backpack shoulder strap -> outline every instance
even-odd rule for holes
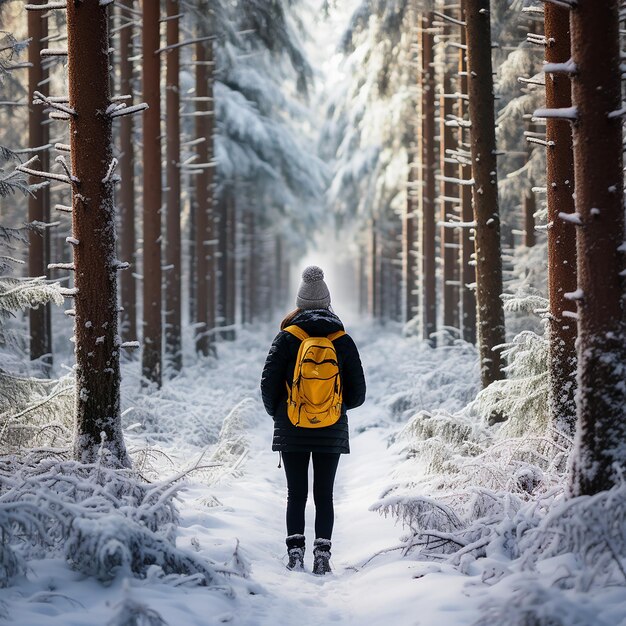
[[[282,329],[296,337],[302,342],[310,336],[302,329],[296,325],[292,325]]]
[[[333,342],[337,339],[347,334],[346,333],[346,332],[342,330],[339,330],[327,336],[328,339],[332,342]]]

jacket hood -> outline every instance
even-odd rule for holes
[[[311,309],[300,312],[290,323],[298,326],[311,336],[326,336],[340,330],[345,330],[341,321],[333,312],[328,309]]]

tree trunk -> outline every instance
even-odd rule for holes
[[[130,263],[130,269],[120,276],[120,289],[122,310],[121,317],[121,335],[124,341],[132,341],[137,339],[136,287],[135,274],[137,267],[137,260],[135,228],[135,153],[133,133],[134,123],[132,114],[120,118],[120,152],[119,167],[121,183],[118,193],[118,203],[120,218],[120,259]],[[134,93],[133,84],[133,27],[134,17],[128,9],[132,9],[134,4],[133,0],[121,0],[119,6],[120,24],[121,28],[119,36],[120,54],[120,95],[129,95],[131,104]]]
[[[408,179],[406,205],[403,221],[403,246],[402,257],[403,261],[404,311],[404,322],[410,322],[418,312],[417,299],[418,285],[416,273],[416,252],[417,218],[419,205],[417,184],[419,180],[419,170],[416,162],[417,156],[415,147],[413,146],[407,151],[408,157]]]
[[[608,0],[602,3],[580,2],[572,9],[570,17],[572,56],[577,71],[572,79],[572,100],[577,112],[573,140],[574,151],[576,212],[579,224],[577,234],[578,291],[570,296],[578,301],[578,420],[570,483],[571,495],[590,495],[620,484],[626,460],[626,418],[624,410],[626,403],[626,334],[623,298],[624,291],[623,258],[624,219],[622,155],[622,129],[618,0]]]
[[[120,385],[117,286],[117,265],[115,243],[114,183],[109,170],[113,160],[111,118],[104,114],[110,103],[109,78],[109,53],[107,9],[95,2],[85,3],[67,2],[69,105],[76,113],[70,119],[70,135],[72,174],[78,180],[74,184],[72,197],[73,236],[78,242],[74,247],[75,288],[76,420],[73,457],[84,463],[97,462],[101,444],[109,454],[105,464],[121,467],[130,467],[122,434],[120,404]]]
[[[190,188],[190,194],[191,198],[190,202],[188,234],[188,256],[189,260],[188,283],[188,310],[190,323],[195,324],[197,320],[197,299],[196,294],[197,290],[196,245],[196,230],[197,200]],[[189,183],[191,189],[191,181]]]
[[[227,239],[226,243],[227,255],[225,267],[226,275],[225,309],[225,324],[227,328],[225,335],[225,339],[232,341],[237,337],[234,328],[236,321],[236,208],[234,190],[230,189],[226,198],[226,225]],[[268,279],[272,277],[268,274]]]
[[[162,276],[161,257],[161,213],[162,203],[161,158],[160,97],[160,64],[159,55],[155,52],[160,48],[159,25],[160,12],[158,2],[143,0],[142,48],[143,52],[143,98],[149,107],[144,113],[143,134],[143,295],[143,346],[142,373],[147,380],[155,383],[160,387],[162,379],[162,307],[161,280]]]
[[[550,306],[549,331],[549,355],[550,395],[549,402],[550,422],[555,429],[571,438],[575,430],[576,416],[575,393],[577,325],[575,319],[576,307],[575,302],[566,298],[564,294],[574,292],[577,286],[576,267],[576,234],[573,226],[558,217],[559,212],[575,214],[574,193],[574,172],[572,134],[568,121],[547,119],[546,123],[547,155],[547,202],[549,227],[547,233],[548,257],[548,282]],[[546,48],[546,63],[565,63],[571,56],[569,25],[569,10],[549,3],[545,7],[545,37],[549,43]],[[546,107],[551,108],[571,107],[571,84],[568,76],[556,73],[546,81]]]
[[[215,227],[214,223],[213,198],[214,177],[212,164],[213,158],[213,135],[214,117],[213,94],[213,43],[200,40],[196,45],[196,136],[206,140],[198,144],[198,165],[204,166],[196,177],[196,239],[195,243],[197,290],[196,294],[197,310],[196,351],[204,357],[215,353],[214,343],[216,284],[215,257]],[[206,32],[201,28],[198,33],[200,37],[206,36]]]
[[[475,252],[474,243],[474,230],[466,226],[460,232],[460,277],[462,320],[462,336],[465,341],[476,344],[476,322],[475,273],[474,262],[472,256]],[[465,49],[459,48],[459,73],[460,97],[458,103],[458,114],[460,119],[466,119],[468,111],[468,83],[466,53]],[[460,185],[461,209],[461,218],[464,225],[473,222],[472,187],[468,185]],[[458,142],[461,149],[469,151],[470,147],[466,142],[470,134],[462,127],[458,129]],[[460,180],[471,180],[472,174],[471,165],[460,164],[458,173]],[[466,44],[465,29],[461,29],[461,42],[462,46]]]
[[[40,54],[41,50],[47,45],[48,26],[47,15],[39,11],[28,11],[28,35],[31,41],[28,47],[28,60],[30,65],[28,69],[29,93],[32,97],[33,92],[45,90],[48,72],[44,67]],[[29,309],[30,331],[30,359],[41,359],[45,374],[49,375],[52,364],[52,347],[50,318],[51,312],[50,303]],[[47,117],[43,106],[30,104],[29,111],[29,144],[31,149],[35,149],[40,158],[42,171],[49,171],[49,153],[46,147],[49,141],[48,126],[43,122]],[[29,232],[29,257],[28,266],[29,276],[36,277],[48,275],[47,265],[50,261],[50,231],[46,228],[42,234],[33,231]],[[28,222],[50,223],[50,191],[48,185],[28,197]],[[41,182],[35,179],[30,183]]]
[[[249,227],[249,211],[243,211],[240,217],[240,238],[239,238],[241,254],[240,259],[240,275],[239,288],[240,310],[240,322],[242,327],[248,325],[249,321],[249,283],[250,277],[249,272],[250,264],[249,260],[250,254]]]
[[[443,175],[440,187],[441,191],[441,211],[440,220],[442,224],[449,223],[451,217],[455,212],[457,203],[454,199],[456,189],[452,179],[457,177],[456,161],[445,151],[456,149],[456,144],[452,128],[445,123],[453,114],[452,85],[449,71],[446,67],[443,82],[443,90],[440,101],[441,116],[440,121],[440,170]],[[442,272],[443,312],[443,325],[450,329],[460,328],[459,318],[458,255],[457,229],[442,226],[440,232]]]
[[[180,54],[177,45],[179,41],[179,22],[180,4],[178,0],[167,0],[166,5],[168,19],[167,23],[166,44],[173,47],[167,52],[166,79],[166,178],[167,182],[166,203],[166,262],[167,270],[165,274],[165,348],[169,364],[176,373],[182,369],[181,306],[181,201],[180,158],[180,107],[179,84]]]
[[[478,336],[482,386],[486,387],[492,382],[504,377],[503,364],[498,346],[505,342],[504,312],[501,297],[503,287],[497,176],[493,83],[491,51],[490,6],[489,0],[464,0],[466,26],[469,86],[469,115],[471,126],[471,152],[474,183],[473,192],[474,220],[476,224],[475,240],[476,258],[476,294],[478,313]]]
[[[436,185],[435,114],[434,35],[427,30],[422,31],[422,95],[423,99],[422,110],[422,133],[423,137],[422,170],[423,187],[422,200],[422,259],[423,287],[422,308],[424,317],[423,328],[423,339],[429,339],[436,330],[436,242],[436,218],[435,213]],[[432,22],[433,15],[429,14],[422,26],[427,29]]]

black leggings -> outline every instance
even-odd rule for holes
[[[313,492],[316,512],[315,519],[315,532],[316,538],[331,539],[334,521],[333,494],[333,486],[340,455],[336,453],[300,452],[283,452],[282,456],[287,480],[288,493],[286,519],[288,535],[299,534],[304,534],[305,522],[305,510],[308,493],[308,472],[309,458],[313,456]]]

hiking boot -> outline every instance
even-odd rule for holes
[[[286,540],[288,555],[287,569],[292,570],[304,570],[305,535],[297,534],[286,537]]]
[[[326,539],[316,539],[314,543],[314,550],[313,574],[320,575],[324,575],[332,571],[329,563],[331,555],[330,548],[331,550],[331,541]]]

